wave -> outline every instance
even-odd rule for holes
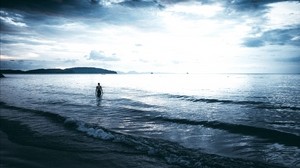
[[[34,113],[34,114],[46,117],[51,120],[58,122],[64,121],[65,119],[66,118],[58,114],[44,111],[31,109],[20,107],[9,105],[5,104],[7,103],[1,102],[0,103],[0,107],[13,110],[21,111],[25,111],[30,113]]]
[[[167,96],[171,98],[175,98],[193,102],[213,103],[231,104],[240,105],[248,105],[256,108],[263,109],[273,109],[292,110],[300,110],[300,107],[294,106],[289,106],[278,104],[279,105],[272,104],[268,102],[254,101],[244,101],[230,100],[214,99],[200,98],[196,98],[192,96],[182,95],[174,95],[166,94]]]
[[[229,167],[233,168],[236,167],[243,168],[254,167],[258,168],[263,167],[273,167],[275,168],[280,166],[270,165],[259,162],[246,160],[237,158],[233,159],[212,154],[204,153],[198,150],[186,148],[176,143],[160,139],[154,139],[147,137],[135,136],[127,134],[121,133],[107,129],[97,125],[85,123],[81,121],[71,119],[67,119],[64,124],[72,127],[76,126],[76,129],[87,134],[87,135],[107,141],[110,141],[114,143],[120,143],[124,145],[132,147],[144,154],[164,159],[168,164],[175,165],[182,167],[192,168],[197,167]]]
[[[116,99],[110,100],[111,99],[106,99],[107,101],[118,102],[118,105],[128,105],[136,107],[147,108],[158,108],[161,106],[147,104],[142,102],[126,98],[118,98],[120,99]]]
[[[292,146],[296,146],[300,149],[300,136],[294,134],[271,129],[246,125],[227,123],[216,121],[195,121],[186,119],[168,118],[160,117],[156,117],[152,119],[154,120],[158,120],[166,122],[170,122],[178,124],[195,125],[199,125],[210,128],[224,130],[231,133],[235,133],[244,135],[255,136],[261,138],[263,138],[270,142],[281,143],[285,145]]]
[[[41,111],[6,105],[7,104],[0,103],[1,108],[16,110],[22,112],[27,112],[37,116],[42,117],[73,131],[77,131],[93,138],[112,143],[121,144],[139,151],[143,155],[147,155],[161,159],[171,165],[175,165],[181,167],[229,167],[259,167],[277,167],[277,166],[266,164],[265,163],[235,158],[229,158],[213,154],[204,153],[198,150],[186,148],[176,143],[160,139],[155,139],[147,137],[138,136],[117,132],[100,126],[95,124],[88,123],[78,120],[49,112]],[[28,130],[31,128],[25,126],[20,122],[8,119],[2,115],[0,116],[1,126],[1,130],[12,126],[17,132],[21,133],[26,129],[27,138],[33,141],[30,145],[38,144],[38,139],[32,138],[28,138],[28,136],[32,136],[36,134],[35,132]],[[43,140],[39,134],[40,144],[42,144]],[[183,120],[179,120],[175,122],[188,122]],[[12,133],[8,136],[15,136],[15,133]],[[9,128],[5,132],[11,131]]]

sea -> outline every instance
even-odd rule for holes
[[[255,168],[300,167],[300,74],[112,74],[108,75],[94,74],[82,74],[14,75],[5,74],[6,78],[1,78],[0,97],[0,167],[34,167],[111,168],[230,168]],[[101,84],[104,94],[99,99],[95,95],[95,90],[97,83]]]

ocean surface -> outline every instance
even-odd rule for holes
[[[1,140],[0,167],[103,167],[107,168],[132,167],[154,168],[163,167],[212,168],[226,167],[230,168],[269,167],[300,167],[300,74],[187,74],[107,75],[84,75],[5,75],[7,78],[1,78],[0,97],[0,133]],[[101,98],[95,98],[95,87],[99,81],[102,85],[104,94]]]

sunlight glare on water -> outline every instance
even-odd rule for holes
[[[206,93],[221,95],[227,93],[228,89],[232,90],[237,90],[241,87],[246,85],[247,81],[246,78],[241,77],[237,76],[231,76],[212,74],[214,75],[202,74],[184,74],[180,75],[176,74],[172,75],[163,75],[165,74],[157,75],[152,75],[120,75],[118,81],[115,80],[113,76],[108,76],[110,77],[103,76],[103,84],[111,87],[128,88],[150,91],[150,92],[169,93],[176,94],[195,95],[208,94]]]

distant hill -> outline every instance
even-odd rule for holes
[[[91,67],[73,67],[75,68],[59,69],[37,69],[25,71],[19,70],[0,70],[0,73],[5,74],[117,74],[117,72],[115,71],[99,68]]]
[[[108,70],[100,68],[88,67],[77,67],[73,68],[69,68],[64,70],[66,71],[70,71],[74,73],[97,73],[112,74],[117,74],[117,72],[116,71]]]

